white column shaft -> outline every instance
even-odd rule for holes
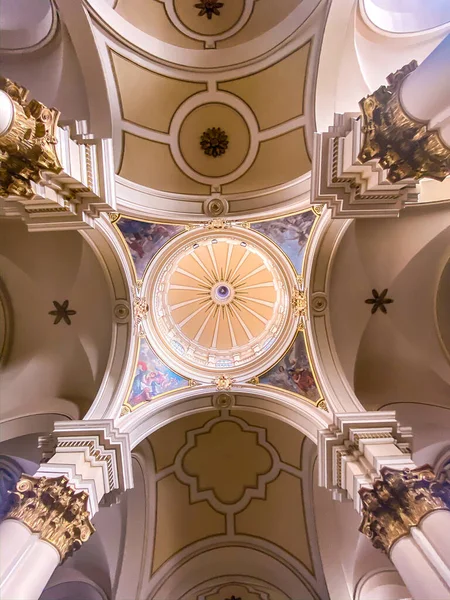
[[[438,128],[443,141],[450,146],[450,79],[448,75],[450,62],[450,35],[448,35],[435,49],[405,80],[401,88],[400,98],[402,105],[412,118],[429,123],[429,129]]]
[[[0,90],[0,136],[4,135],[8,130],[13,122],[14,116],[14,106],[12,101],[8,94],[2,90]]]
[[[450,588],[443,580],[438,571],[413,538],[412,534],[402,538],[394,544],[390,554],[391,559],[405,583],[411,595],[414,600],[450,600]]]
[[[38,600],[48,581],[60,561],[60,556],[57,550],[50,544],[40,539],[38,535],[33,533],[24,525],[18,521],[7,518],[0,526],[0,600]]]

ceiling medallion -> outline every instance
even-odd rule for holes
[[[224,2],[217,2],[214,0],[201,0],[200,2],[195,4],[194,7],[200,9],[198,15],[198,16],[202,16],[206,15],[209,20],[212,19],[213,14],[219,17],[220,13],[219,9],[224,6]]]
[[[69,300],[65,300],[62,304],[54,300],[53,303],[55,310],[49,311],[48,315],[55,316],[54,325],[58,324],[62,319],[67,325],[71,325],[71,321],[70,317],[76,314],[76,311],[68,308],[69,304]]]
[[[216,385],[217,390],[221,391],[223,390],[227,390],[231,389],[234,380],[231,378],[224,375],[220,376],[214,380],[214,384]]]
[[[391,304],[394,300],[386,297],[388,290],[389,289],[385,288],[380,295],[376,289],[372,289],[373,298],[366,299],[365,303],[373,305],[371,310],[371,314],[375,314],[379,308],[384,314],[387,314],[386,304]]]
[[[213,127],[205,130],[202,134],[200,140],[200,145],[206,155],[211,156],[215,158],[224,154],[228,147],[228,135],[220,128]]]

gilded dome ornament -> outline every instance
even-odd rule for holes
[[[199,9],[198,16],[202,16],[206,15],[209,20],[211,20],[213,15],[220,16],[220,11],[218,10],[224,6],[224,2],[217,2],[214,0],[201,0],[200,2],[195,4],[194,6]]]
[[[211,156],[215,158],[224,154],[228,147],[228,135],[220,128],[207,128],[202,134],[200,141],[200,145],[206,155]]]

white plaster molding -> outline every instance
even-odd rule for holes
[[[139,347],[139,338],[135,335],[133,327],[131,306],[132,300],[130,294],[135,285],[135,272],[131,258],[122,237],[112,225],[107,214],[96,220],[94,229],[82,231],[82,235],[93,249],[105,273],[110,289],[113,312],[111,316],[112,324],[112,336],[110,353],[102,382],[87,414],[85,419],[117,418],[120,413],[123,400],[127,393],[130,381],[133,376]],[[118,318],[114,312],[118,306],[126,309],[124,318]]]
[[[215,197],[215,193],[200,196],[169,193],[139,185],[120,176],[116,175],[117,203],[117,210],[137,219],[148,219],[149,215],[157,221],[177,223],[187,223],[207,221],[211,219],[204,211],[204,203]],[[236,194],[227,194],[222,198],[228,202],[229,209],[228,216],[238,221],[245,221],[280,217],[288,213],[298,212],[310,206],[309,200],[310,172],[295,180],[262,190]]]
[[[306,322],[306,333],[312,358],[319,384],[329,409],[333,413],[363,411],[364,410],[344,372],[338,356],[334,341],[329,309],[330,283],[334,259],[341,240],[352,220],[331,220],[331,211],[324,208],[317,224],[311,233],[304,261],[303,274],[306,288],[309,295],[308,304],[310,308]]]
[[[56,151],[63,170],[57,174],[47,172],[43,173],[43,179],[38,183],[30,182],[34,195],[31,199],[12,196],[0,200],[0,216],[19,217],[24,221],[29,231],[53,231],[92,228],[101,212],[115,210],[116,206],[112,143],[111,139],[103,139],[95,138],[87,132],[86,121],[76,121],[66,125],[58,126]]]
[[[296,43],[305,35],[305,31],[312,37],[308,27],[303,27],[313,15],[319,4],[319,0],[305,0],[290,13],[282,22],[256,38],[237,46],[209,51],[181,48],[152,37],[128,22],[102,0],[83,0],[83,4],[89,12],[92,18],[117,39],[126,47],[150,59],[157,60],[162,64],[175,64],[186,69],[235,69],[236,65],[252,65],[264,55],[277,56],[283,52],[289,53],[288,44],[292,39]],[[58,0],[59,4],[68,0]]]
[[[224,185],[239,178],[248,170],[253,163],[257,155],[259,146],[258,137],[258,123],[253,112],[245,102],[238,97],[230,93],[214,89],[193,95],[183,102],[174,114],[171,120],[169,135],[171,153],[177,165],[189,177],[206,185]],[[242,163],[233,171],[226,175],[218,177],[205,176],[198,173],[185,161],[179,146],[179,134],[184,121],[189,114],[196,108],[209,104],[210,103],[222,104],[235,110],[244,120],[249,130],[249,149]]]
[[[300,431],[316,444],[318,431],[327,427],[333,422],[330,414],[318,408],[308,401],[278,389],[269,389],[247,384],[233,386],[232,392],[235,397],[234,409],[248,410],[271,416],[289,424]],[[188,415],[216,409],[214,399],[217,392],[215,386],[209,386],[205,385],[184,389],[155,400],[128,414],[121,418],[119,422],[121,431],[130,433],[131,448],[136,446],[144,439],[153,433],[171,422]]]
[[[84,421],[74,421],[56,422],[52,436],[55,444],[55,453],[47,462],[42,464],[37,473],[41,476],[53,477],[57,474],[67,474],[69,480],[76,489],[83,489],[89,492],[89,505],[92,516],[98,511],[98,505],[102,499],[113,500],[117,498],[119,494],[133,486],[130,440],[128,434],[120,431],[114,424],[113,420],[86,420]]]
[[[314,133],[314,150],[312,174],[311,196],[312,202],[328,206],[331,210],[334,218],[354,218],[397,217],[401,209],[410,204],[418,202],[419,188],[414,180],[409,179],[393,184],[387,180],[387,170],[381,168],[376,158],[362,165],[358,158],[362,145],[361,117],[356,113],[334,114],[334,124],[329,128],[327,133]]]
[[[221,411],[221,415],[209,421],[202,427],[187,432],[186,443],[177,454],[174,464],[174,471],[178,479],[189,486],[191,502],[206,500],[217,512],[229,515],[234,515],[244,510],[253,498],[264,499],[267,484],[274,480],[283,468],[279,455],[273,446],[267,442],[265,429],[250,425],[238,417],[229,415],[227,411]],[[197,436],[208,433],[217,423],[230,422],[236,423],[245,432],[254,432],[257,437],[257,444],[268,452],[271,458],[272,466],[267,472],[258,476],[256,488],[248,486],[239,500],[234,503],[223,503],[217,498],[212,489],[199,490],[197,477],[188,475],[183,468],[183,462],[186,456],[195,446]]]
[[[209,585],[203,588],[199,587],[194,593],[197,600],[208,600],[207,596],[219,593],[223,589],[231,585],[238,585],[244,587],[248,593],[254,594],[258,594],[259,600],[270,600],[270,596],[268,587],[257,580],[254,583],[247,581],[240,577],[235,578],[233,576],[229,577],[216,578],[212,581],[208,582]],[[187,596],[180,600],[190,600]]]
[[[415,467],[411,454],[412,431],[410,427],[401,427],[397,422],[394,411],[378,411],[374,412],[335,414],[331,425],[325,430],[318,432],[318,446],[319,458],[318,467],[319,485],[332,491],[333,499],[342,500],[349,497],[353,500],[356,511],[360,512],[361,506],[358,490],[363,486],[371,486],[374,479],[378,477],[381,467],[388,466],[398,469]]]
[[[233,536],[234,545],[230,546],[230,539],[223,536],[217,536],[197,542],[184,549],[164,563],[155,573],[146,587],[144,597],[153,600],[164,598],[183,598],[194,588],[203,586],[211,579],[205,577],[205,573],[211,573],[214,568],[216,578],[226,577],[230,581],[230,572],[234,577],[244,577],[246,581],[256,580],[265,581],[268,571],[272,574],[270,583],[273,588],[281,590],[288,598],[297,598],[300,589],[303,598],[318,600],[322,597],[317,590],[317,582],[314,577],[303,564],[293,559],[291,555],[268,541],[242,535]]]

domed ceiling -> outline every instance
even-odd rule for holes
[[[173,368],[187,377],[210,383],[215,375],[231,371],[233,376],[245,380],[265,370],[264,354],[270,349],[270,361],[274,361],[284,352],[292,340],[297,328],[297,323],[290,313],[290,297],[297,283],[295,272],[275,245],[260,234],[246,228],[236,226],[218,230],[197,228],[178,236],[166,245],[151,264],[144,278],[142,289],[150,304],[148,327],[144,326],[148,339],[161,357]]]
[[[311,209],[285,218],[249,223],[226,222],[220,219],[204,224],[186,226],[139,221],[119,216],[115,223],[134,262],[136,273],[137,326],[141,336],[140,350],[134,380],[123,410],[124,414],[159,396],[193,385],[216,385],[218,389],[226,389],[236,384],[249,382],[253,385],[277,388],[302,397],[324,408],[324,402],[316,381],[303,329],[307,307],[302,275],[304,257],[308,252],[308,240],[318,217]]]

